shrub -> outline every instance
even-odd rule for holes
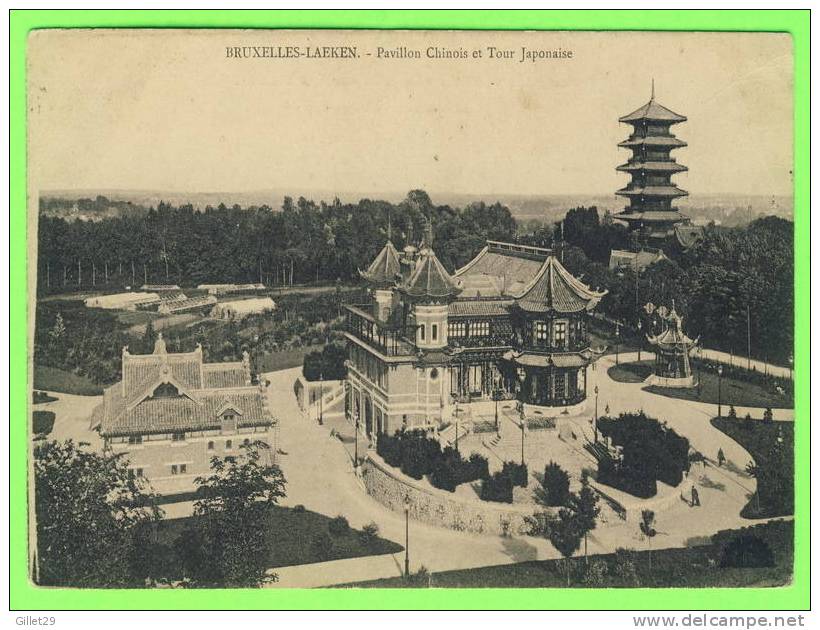
[[[477,454],[472,454],[469,460],[464,460],[454,448],[448,446],[443,449],[438,441],[421,430],[398,431],[394,436],[382,436],[377,443],[377,452],[389,465],[400,468],[403,473],[420,480],[424,475],[429,475],[431,484],[441,489],[452,491],[460,484],[489,476],[487,459]]]
[[[737,568],[761,568],[774,566],[774,555],[768,544],[759,537],[751,534],[740,534],[723,547],[721,554],[720,566],[724,568],[728,567]]]
[[[727,417],[731,419],[736,419],[737,417],[737,413],[734,407],[734,405],[730,405],[729,411],[728,412]]]
[[[773,413],[771,408],[767,407],[764,412],[763,417],[763,421],[766,423],[772,423],[773,421]]]
[[[633,557],[633,552],[623,548],[616,549],[613,570],[614,575],[617,576],[622,584],[636,587],[640,587],[640,581],[637,572],[636,566]]]
[[[551,461],[545,468],[542,486],[543,486],[545,503],[549,506],[563,506],[567,505],[570,495],[569,487],[570,483],[568,474],[556,463]]]
[[[406,579],[408,586],[425,588],[430,586],[431,578],[431,574],[427,568],[423,565],[421,565],[414,575],[412,572]]]
[[[44,436],[49,434],[52,430],[56,418],[55,413],[48,411],[33,411],[33,433],[36,435],[40,435]]]
[[[469,471],[469,480],[486,479],[489,475],[489,467],[487,458],[477,453],[472,453],[468,461],[470,470]]]
[[[513,486],[509,476],[497,471],[493,476],[485,478],[482,482],[480,496],[481,500],[499,502],[512,503],[513,499]]]
[[[656,492],[656,481],[661,481],[671,486],[677,486],[683,480],[683,471],[689,469],[689,441],[658,421],[641,412],[621,414],[618,418],[600,418],[599,431],[616,445],[621,447],[620,459],[604,458],[599,459],[598,481],[643,497],[653,496]]]
[[[334,536],[339,536],[343,535],[349,531],[349,522],[344,516],[340,515],[333,518],[328,524],[328,529],[330,533]]]
[[[294,506],[293,506],[292,510],[296,513],[303,513],[307,510],[303,504],[298,504]]]
[[[506,461],[503,463],[502,474],[508,475],[513,486],[527,487],[528,483],[528,470],[526,464],[521,464],[510,461]]]
[[[360,543],[365,546],[369,546],[375,542],[379,535],[379,527],[375,522],[371,522],[363,526],[363,527],[359,534]]]

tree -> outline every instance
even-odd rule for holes
[[[641,513],[641,517],[642,519],[639,525],[641,531],[647,539],[649,548],[649,566],[650,572],[652,567],[651,544],[651,539],[658,533],[654,527],[655,519],[655,514],[653,510],[644,509]]]
[[[571,573],[571,557],[579,548],[581,539],[583,535],[576,513],[572,510],[568,508],[563,508],[559,510],[558,517],[550,523],[549,530],[549,539],[552,544],[559,552],[563,556],[566,571],[567,587],[570,587]]]
[[[157,337],[151,318],[149,319],[146,326],[142,341],[143,347],[143,352],[150,353],[154,351],[155,344]]]
[[[575,512],[580,530],[583,534],[584,542],[584,552],[585,558],[588,563],[587,548],[587,543],[588,533],[595,529],[597,525],[597,518],[600,513],[600,507],[598,506],[599,498],[590,485],[588,475],[584,470],[581,479],[582,487],[577,495],[573,494],[570,499],[570,506]]]
[[[138,542],[140,533],[145,533],[161,516],[161,511],[144,489],[142,480],[130,473],[126,461],[119,456],[103,455],[84,449],[85,444],[69,440],[64,442],[43,442],[34,448],[35,506],[37,541],[37,582],[44,585],[82,587],[112,587],[137,586],[148,574],[140,575],[136,566],[145,549]]]
[[[759,514],[761,509],[760,505],[761,483],[764,473],[763,468],[755,463],[754,461],[749,461],[744,469],[748,475],[756,480],[756,489],[755,494],[757,513]]]
[[[236,458],[212,458],[210,475],[196,478],[198,500],[194,504],[194,523],[180,538],[177,548],[187,576],[199,587],[255,587],[276,577],[266,574],[269,553],[268,518],[272,508],[285,493],[285,478],[277,465],[262,462],[262,451],[267,457],[268,445],[258,441],[241,447],[243,452]]]
[[[538,489],[537,494],[537,498],[541,504],[549,507],[562,506],[568,505],[570,497],[569,489],[570,485],[569,476],[557,463],[551,461],[545,468],[542,484],[542,488]]]

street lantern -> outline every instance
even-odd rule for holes
[[[722,387],[722,380],[723,368],[720,364],[717,369],[718,377],[718,418],[722,417],[722,409],[721,405],[722,401],[721,399]]]
[[[793,375],[792,371],[793,369],[794,358],[792,354],[790,354],[788,358],[789,366],[789,380],[793,380]]]
[[[615,364],[618,365],[619,363],[619,348],[620,326],[620,322],[616,322],[615,335]]]
[[[409,563],[409,513],[411,504],[409,495],[406,495],[404,501],[404,508],[406,524],[405,556],[405,578],[409,578],[410,574]]]

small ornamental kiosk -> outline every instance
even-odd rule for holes
[[[655,336],[647,335],[648,342],[655,348],[655,359],[654,374],[647,378],[647,383],[665,387],[682,388],[690,388],[696,385],[695,379],[692,373],[690,359],[690,352],[697,344],[697,340],[692,340],[682,330],[682,319],[675,309],[673,304],[671,311],[666,315],[664,306],[657,309],[663,331]]]

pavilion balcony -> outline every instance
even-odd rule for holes
[[[347,321],[346,332],[387,356],[408,356],[416,354],[416,347],[410,340],[414,335],[413,327],[405,327],[397,326],[388,322],[381,322],[365,309],[371,305],[345,305]]]

